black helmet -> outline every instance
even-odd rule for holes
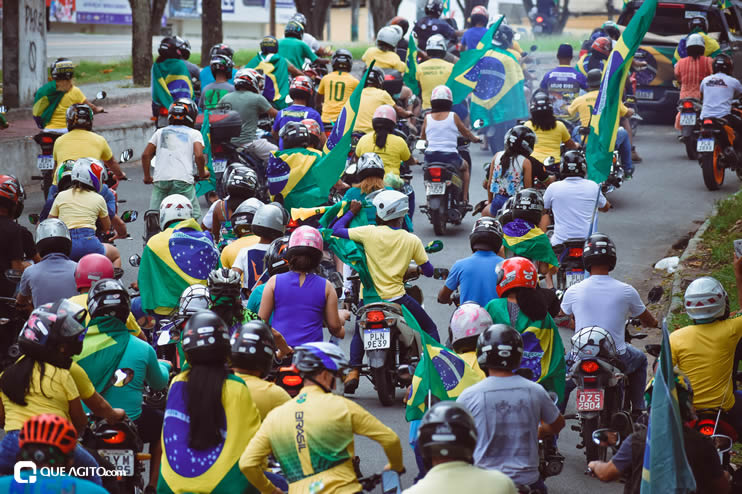
[[[428,0],[425,6],[425,15],[428,16],[437,18],[441,16],[444,8],[442,0]]]
[[[521,155],[528,158],[533,152],[536,142],[536,135],[534,131],[525,125],[517,125],[513,127],[506,133],[504,142],[505,148],[511,155]]]
[[[73,104],[66,110],[66,122],[68,130],[78,129],[82,129],[90,131],[92,129],[93,121],[93,110],[86,104]]]
[[[713,69],[713,73],[723,72],[728,75],[731,75],[733,71],[733,63],[732,58],[725,54],[720,54],[714,58],[712,65]]]
[[[226,323],[216,314],[209,310],[197,311],[190,317],[183,331],[181,340],[183,349],[189,362],[193,364],[213,364],[226,363],[230,350],[230,339]]]
[[[231,58],[224,55],[214,55],[210,61],[210,67],[212,75],[216,76],[217,72],[221,72],[231,78],[232,70],[234,66],[233,62]]]
[[[268,272],[269,276],[272,276],[289,271],[288,258],[287,253],[289,241],[289,236],[282,236],[282,237],[275,239],[269,246],[265,254],[263,261],[265,268]]]
[[[701,31],[707,34],[708,30],[708,22],[706,18],[702,16],[698,16],[691,18],[688,22],[688,28],[690,33]]]
[[[565,152],[560,163],[559,171],[562,178],[567,177],[585,177],[587,173],[587,163],[583,152],[578,150],[571,150],[566,152]]]
[[[617,260],[617,255],[615,245],[611,239],[606,235],[599,233],[593,233],[584,244],[582,258],[585,269],[590,270],[592,266],[597,264],[602,265],[608,265],[610,270],[614,270]]]
[[[517,219],[522,219],[534,225],[538,225],[543,214],[544,204],[541,195],[535,190],[530,188],[521,190],[515,194],[513,202],[513,217]]]
[[[70,80],[74,75],[74,65],[72,61],[68,59],[64,58],[58,58],[50,67],[50,75],[53,80]]]
[[[542,111],[548,111],[553,112],[553,105],[550,96],[546,93],[542,91],[538,91],[533,94],[530,104],[530,112],[532,113]]]
[[[162,39],[162,40],[158,48],[158,54],[162,57],[166,59],[181,58],[180,51],[178,47],[178,43],[175,38],[171,37],[166,37]]]
[[[280,129],[279,136],[283,141],[283,149],[300,148],[306,148],[309,144],[309,132],[305,125],[294,121],[289,121]]]
[[[240,167],[235,169],[230,175],[226,185],[227,192],[231,198],[240,198],[244,200],[254,196],[258,188],[258,177],[255,171],[247,167]]]
[[[513,327],[505,324],[493,324],[478,337],[476,353],[478,365],[483,369],[497,369],[514,371],[519,368],[523,354],[523,344],[521,336]]]
[[[483,250],[492,251],[496,253],[501,249],[503,238],[503,232],[502,227],[496,219],[489,217],[482,217],[476,221],[469,236],[471,251]]]
[[[224,297],[229,298],[234,298],[239,297],[241,285],[240,274],[230,269],[222,267],[215,269],[210,272],[207,280],[210,297],[215,301],[220,298]]]
[[[291,37],[295,38],[302,39],[304,32],[304,26],[296,21],[291,21],[285,26],[284,33],[285,37]]]
[[[338,49],[332,56],[331,63],[333,70],[338,71],[344,71],[349,72],[352,67],[353,59],[352,55],[350,51],[345,49]]]
[[[513,42],[515,36],[515,32],[510,26],[503,23],[498,28],[494,35],[493,39],[493,43],[498,46],[502,48],[507,48],[511,46]]]
[[[262,39],[260,45],[260,49],[262,54],[277,53],[278,51],[278,43],[277,39],[273,36],[267,36]]]
[[[128,292],[117,279],[101,279],[93,284],[88,295],[87,308],[91,319],[97,317],[114,317],[125,323],[129,316],[131,308],[130,296]]]
[[[440,401],[432,406],[424,415],[419,427],[417,439],[424,462],[429,469],[432,465],[432,458],[437,457],[443,457],[452,460],[459,460],[473,463],[473,454],[477,441],[477,429],[473,418],[464,406],[454,401]]]
[[[597,88],[600,86],[602,78],[602,70],[597,68],[592,68],[587,73],[587,82],[588,88]]]
[[[171,124],[184,125],[192,128],[195,123],[198,112],[198,108],[195,102],[189,98],[179,98],[171,104],[168,110],[168,123]]]
[[[371,87],[382,88],[385,78],[384,73],[381,69],[377,67],[373,67],[370,71],[366,80],[365,87]]]
[[[72,356],[82,351],[82,342],[86,332],[85,321],[87,311],[82,307],[66,299],[61,299],[53,303],[43,304],[35,309],[20,332],[18,338],[18,342],[23,353],[35,359],[50,363],[58,367],[69,368]],[[59,352],[57,346],[63,344],[67,347],[64,353]]]
[[[176,36],[175,39],[177,48],[180,52],[181,56],[184,60],[188,60],[191,55],[191,45],[189,41],[178,36]]]
[[[209,57],[210,59],[217,55],[222,55],[226,56],[231,59],[232,59],[234,55],[234,50],[228,45],[223,43],[219,43],[212,46],[209,53]]]
[[[498,214],[497,219],[501,225],[505,225],[513,221],[514,217],[513,212],[514,196],[509,197],[501,208]]]
[[[271,330],[267,324],[259,320],[255,320],[246,323],[237,331],[233,335],[231,339],[231,360],[232,366],[241,369],[261,372],[259,377],[264,378],[271,370],[276,349],[274,338]]]

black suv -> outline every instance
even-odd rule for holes
[[[722,51],[732,55],[735,67],[734,75],[742,80],[742,0],[733,0],[731,7],[722,11],[717,6],[719,0],[668,0],[658,2],[656,14],[640,47],[637,51],[635,58],[647,62],[647,68],[637,73],[637,101],[640,111],[649,111],[674,117],[679,94],[679,90],[673,86],[674,75],[673,56],[679,41],[688,35],[688,22],[692,17],[705,16],[709,26],[709,35],[719,41]],[[626,26],[643,2],[639,1],[630,1],[625,7],[618,20],[618,24]]]

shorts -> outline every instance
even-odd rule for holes
[[[137,428],[138,433],[143,443],[150,443],[159,441],[161,434],[163,425],[164,415],[163,411],[144,404],[142,407],[142,413],[134,422]]]
[[[90,228],[77,228],[69,230],[72,242],[72,246],[69,258],[74,261],[78,261],[84,256],[91,253],[105,254],[105,248],[104,246],[95,234],[94,230]]]
[[[430,151],[426,151],[424,157],[425,163],[444,163],[449,164],[455,166],[460,169],[464,163],[461,157],[458,152]]]

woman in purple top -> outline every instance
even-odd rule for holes
[[[290,346],[323,341],[323,326],[327,326],[332,336],[343,339],[344,329],[338,309],[338,299],[334,288],[328,280],[314,273],[322,258],[323,242],[322,237],[318,230],[309,226],[301,226],[294,231],[290,238],[287,253],[290,271],[270,277],[263,292],[259,313],[260,318],[267,322],[273,314],[272,327],[282,334]]]

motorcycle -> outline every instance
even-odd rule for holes
[[[729,125],[726,118],[706,118],[701,122],[700,129],[693,132],[699,134],[696,146],[697,158],[701,167],[704,183],[709,190],[718,190],[723,184],[726,167],[733,170],[742,181],[742,162],[737,149],[740,145],[733,130]],[[740,118],[739,114],[742,104],[738,101],[733,104],[733,118]],[[727,141],[735,151],[732,156],[726,153],[724,147]]]
[[[699,100],[695,98],[684,98],[678,102],[677,110],[680,113],[679,122],[681,129],[681,134],[678,139],[684,143],[688,159],[697,160],[697,150],[698,122],[702,106]]]
[[[623,184],[625,174],[623,164],[619,152],[615,149],[613,152],[611,169],[609,175],[601,185],[601,190],[604,195],[613,192]]]
[[[11,297],[0,297],[0,370],[5,369],[18,359],[21,353],[20,349],[17,343],[17,337],[24,325],[26,320],[23,314],[16,309],[16,299]],[[17,270],[7,269],[4,274],[7,280],[16,284],[20,283],[22,272]]]
[[[460,225],[467,211],[471,210],[470,206],[463,202],[463,181],[461,177],[461,172],[458,166],[446,163],[424,162],[423,169],[427,204],[420,206],[420,210],[427,215],[433,226],[436,235],[442,235],[446,234],[448,223]],[[426,148],[425,141],[419,140],[415,147],[422,152]],[[459,154],[463,147],[468,147],[468,141],[459,138]]]
[[[557,293],[563,295],[568,288],[584,280],[586,276],[586,273],[582,259],[583,250],[585,241],[584,239],[568,239],[564,244],[564,249],[559,258],[559,268],[557,272],[556,285]]]
[[[402,490],[399,473],[393,470],[386,470],[381,473],[364,477],[360,469],[360,458],[356,455],[352,461],[357,478],[362,487],[364,492],[372,492],[380,483],[382,494],[400,494]]]

